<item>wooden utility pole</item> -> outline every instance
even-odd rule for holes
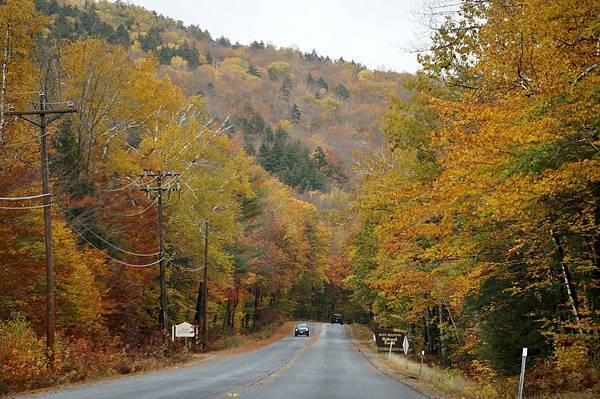
[[[204,221],[204,258],[203,277],[203,281],[199,283],[196,306],[195,322],[200,325],[200,345],[203,350],[207,350],[207,311],[208,279],[208,257],[209,221]],[[203,233],[199,223],[199,233]]]
[[[205,223],[205,234],[204,257],[203,284],[203,290],[202,297],[203,295],[202,308],[202,347],[205,351],[207,348],[207,306],[208,284],[208,254],[209,232],[209,224],[208,219]]]
[[[47,142],[47,128],[49,124],[57,120],[64,114],[77,112],[72,102],[67,102],[69,108],[52,110],[47,109],[46,98],[44,92],[39,92],[39,110],[19,111],[9,111],[4,114],[7,116],[16,116],[40,128],[40,144],[42,175],[42,183],[44,211],[44,227],[47,291],[46,289],[47,305],[46,336],[46,343],[48,363],[49,368],[52,368],[54,361],[55,325],[55,300],[54,293],[55,289],[54,274],[54,259],[53,255],[51,207],[51,195],[49,189],[49,166]],[[28,116],[39,116],[39,123],[26,117]],[[47,119],[47,115],[55,115],[54,118]]]
[[[209,221],[204,221],[204,257],[203,280],[199,285],[197,298],[195,319],[196,323],[201,324],[200,333],[200,343],[203,350],[207,350],[207,311],[208,279],[208,251]],[[199,224],[199,232],[202,233],[202,231]]]
[[[158,221],[158,229],[160,269],[159,281],[160,287],[160,314],[159,318],[160,326],[162,331],[168,331],[169,326],[168,321],[168,312],[167,291],[165,275],[165,263],[163,215],[163,194],[179,191],[179,180],[180,174],[175,172],[153,171],[146,171],[140,177],[144,178],[153,177],[157,182],[156,187],[152,187],[148,184],[140,190],[149,193],[157,193]],[[168,181],[166,186],[162,186],[166,177],[171,177],[172,179]],[[176,181],[175,185],[170,184],[174,181]]]

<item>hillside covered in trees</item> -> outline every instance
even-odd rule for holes
[[[346,187],[352,161],[386,145],[380,130],[380,120],[392,96],[403,97],[407,94],[401,83],[410,75],[390,72],[372,71],[352,61],[330,59],[315,52],[307,53],[291,48],[278,48],[260,41],[243,46],[224,37],[215,38],[197,26],[185,26],[180,22],[139,7],[119,2],[89,2],[83,9],[77,2],[36,0],[36,7],[49,17],[49,23],[56,40],[63,38],[73,40],[88,37],[102,38],[111,44],[124,46],[133,57],[152,56],[159,64],[158,70],[161,76],[167,76],[188,95],[202,95],[206,100],[209,114],[232,126],[228,133],[241,142],[250,156],[272,147],[275,132],[285,132],[285,147],[287,159],[281,164],[273,164],[262,160],[261,164],[285,183],[301,190],[329,190],[333,186]],[[322,154],[328,164],[324,169]],[[314,159],[315,150],[321,158]]]

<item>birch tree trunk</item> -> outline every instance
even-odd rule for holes
[[[6,122],[5,115],[5,110],[6,104],[5,100],[6,96],[6,84],[8,76],[8,65],[10,53],[10,23],[8,23],[7,28],[5,34],[5,42],[3,54],[2,71],[2,83],[0,89],[0,145],[3,140],[3,130]]]

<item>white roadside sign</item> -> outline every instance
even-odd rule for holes
[[[176,337],[195,337],[195,326],[189,323],[185,322],[180,324],[173,326],[173,336]]]
[[[405,334],[402,347],[405,355],[406,356],[408,352],[409,348],[409,342],[407,337]]]

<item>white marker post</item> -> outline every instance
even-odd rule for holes
[[[392,348],[394,342],[390,340],[389,345],[388,359],[391,358]]]
[[[403,345],[402,345],[405,356],[405,367],[408,371],[408,363],[407,356],[409,348],[409,342],[407,337],[405,334],[403,341]]]
[[[419,371],[419,378],[421,378],[422,372],[422,368],[424,357],[424,355],[425,353],[423,349],[421,352],[421,359]]]
[[[518,399],[523,399],[523,390],[524,386],[525,370],[526,365],[527,353],[528,350],[525,346],[522,351],[522,360],[520,377],[519,386]]]

